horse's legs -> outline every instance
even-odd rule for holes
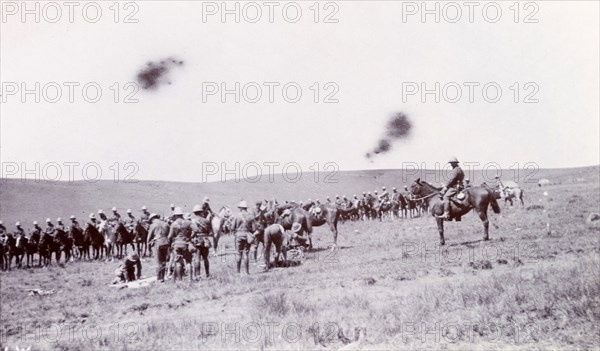
[[[519,194],[519,198],[522,205],[523,208],[524,206],[523,193],[522,189]]]
[[[58,265],[60,264],[60,260],[62,255],[61,256],[61,251],[62,251],[59,246],[58,248],[56,248],[55,252],[55,256],[57,264]]]
[[[440,238],[440,245],[445,245],[444,230],[444,219],[442,218],[437,218],[436,216],[437,227],[438,225],[438,230]]]
[[[336,249],[337,247],[337,239],[338,237],[337,222],[334,218],[330,224],[330,228],[333,234],[333,245],[332,250]],[[312,236],[310,240],[310,247],[312,250]]]
[[[484,228],[484,236],[483,240],[485,241],[489,240],[489,221],[487,217],[487,211],[478,211],[478,214],[483,224]]]

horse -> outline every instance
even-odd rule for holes
[[[38,252],[38,266],[42,266],[42,257],[39,253],[39,245],[41,237],[38,232],[33,232],[30,236],[26,241],[26,253],[27,257],[26,261],[27,267],[31,267],[34,263],[34,255]]]
[[[116,229],[112,227],[108,220],[101,220],[98,228],[100,235],[104,238],[103,242],[102,249],[105,253],[107,259],[114,257],[114,248],[116,243],[117,237]]]
[[[373,207],[375,210],[376,218],[378,218],[381,222],[387,212],[391,215],[391,219],[393,219],[393,204],[389,201],[385,202],[380,200],[376,200]]]
[[[230,232],[229,225],[229,220],[232,214],[231,209],[227,206],[223,206],[216,215],[211,218],[211,224],[214,236],[213,239],[213,256],[217,255],[218,242],[219,242],[221,235],[226,234]]]
[[[134,240],[136,244],[137,252],[142,256],[146,256],[148,252],[151,257],[152,255],[151,248],[148,248],[147,241],[148,234],[148,230],[144,227],[140,221],[136,221],[136,224],[134,230]]]
[[[102,234],[98,230],[95,226],[91,225],[87,225],[84,231],[84,236],[90,243],[92,248],[93,260],[97,260],[102,258],[102,248],[104,244],[104,238]]]
[[[320,213],[317,216],[316,212],[309,212],[300,207],[290,204],[279,207],[278,212],[280,215],[286,208],[291,210],[290,218],[280,220],[285,230],[290,230],[294,222],[301,224],[303,231],[308,234],[309,242],[309,248],[313,249],[312,231],[313,227],[317,227],[327,223],[333,235],[333,241],[332,250],[337,249],[337,242],[338,232],[337,225],[340,217],[355,210],[351,209],[347,210],[342,209],[330,204],[329,205],[323,204],[316,206],[320,209]]]
[[[130,233],[123,223],[119,221],[115,229],[116,239],[115,243],[116,249],[116,255],[118,259],[123,258],[127,253],[127,245],[131,245],[132,252],[136,249],[133,243],[134,234]]]
[[[52,246],[54,241],[54,237],[48,233],[44,232],[42,235],[38,245],[38,251],[40,262],[40,266],[47,266],[50,264],[52,251]]]
[[[415,218],[417,213],[418,215],[417,203],[414,199],[414,195],[410,194],[407,194],[407,196],[404,196],[405,198],[407,210],[407,215],[411,218]]]
[[[84,258],[90,259],[90,254],[89,249],[91,241],[88,234],[87,236],[78,224],[73,224],[70,228],[69,236],[71,237],[73,244],[77,249],[76,255],[78,259],[86,259]]]
[[[62,229],[57,227],[56,229],[56,233],[50,245],[50,257],[53,253],[54,254],[57,264],[61,262],[60,261],[62,254],[63,249],[64,251],[65,242],[67,238],[67,236],[66,232]],[[69,259],[67,258],[65,262]]]
[[[271,251],[272,245],[275,245],[276,252],[275,263],[276,266],[279,261],[279,257],[283,254],[285,262],[287,261],[286,256],[286,249],[284,245],[285,234],[285,230],[283,226],[278,223],[273,223],[267,227],[264,231],[264,250],[263,254],[265,267],[264,270],[269,270],[271,266],[270,259],[271,255]]]
[[[62,242],[62,249],[65,255],[65,263],[70,261],[72,259],[72,255],[74,243],[74,241],[70,234],[65,232]]]
[[[500,209],[492,190],[484,186],[472,186],[461,191],[465,196],[464,200],[458,202],[451,198],[451,205],[450,214],[451,218],[459,221],[462,216],[474,209],[478,214],[483,224],[484,230],[484,235],[483,240],[489,240],[489,223],[487,213],[489,204],[497,215],[500,213]],[[410,187],[410,191],[412,195],[427,201],[430,209],[430,213],[436,218],[441,245],[445,245],[444,230],[444,219],[440,217],[444,213],[443,201],[440,195],[441,188],[438,188],[418,178]]]
[[[397,192],[392,194],[392,213],[396,215],[399,218],[406,218],[406,207],[407,203],[403,195]]]
[[[360,199],[357,205],[358,214],[361,220],[365,221],[368,220],[372,219],[372,215],[373,211],[372,206],[369,199],[362,197],[364,198]]]
[[[8,252],[8,263],[7,267],[10,272],[12,264],[12,258],[15,257],[15,263],[16,267],[21,268],[23,256],[25,255],[28,245],[28,239],[24,236],[20,236],[16,238],[12,235],[9,234],[6,239],[6,245]]]
[[[511,208],[513,205],[513,199],[520,200],[523,208],[524,206],[524,202],[523,198],[524,192],[519,186],[516,182],[511,181],[507,181],[503,183],[499,181],[497,188],[501,198],[505,199],[505,204],[509,201]]]

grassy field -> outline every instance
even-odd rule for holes
[[[491,214],[490,241],[482,242],[482,226],[477,216],[469,215],[460,223],[446,223],[446,247],[439,247],[435,221],[430,216],[391,222],[348,222],[340,225],[339,251],[330,252],[331,234],[326,228],[315,229],[316,247],[303,265],[259,273],[259,267],[252,263],[250,276],[236,276],[232,237],[225,237],[225,255],[211,259],[211,278],[192,284],[167,282],[137,289],[119,289],[109,286],[117,262],[80,262],[41,269],[25,269],[0,274],[1,347],[68,350],[155,349],[415,349],[599,349],[600,340],[599,226],[586,223],[587,214],[600,211],[600,167],[562,170],[542,170],[536,177],[550,179],[557,184],[541,189],[534,184],[524,184],[526,206],[504,207],[501,215]],[[1,182],[0,218],[7,223],[76,214],[82,216],[99,208],[149,206],[153,212],[173,202],[190,207],[207,194],[213,199],[213,210],[224,204],[234,205],[241,196],[251,201],[258,198],[303,199],[337,193],[349,195],[365,190],[404,185],[401,171],[340,172],[338,184],[315,183],[311,178],[292,185],[278,179],[273,183],[212,183],[202,184],[143,182],[132,184],[101,182],[97,183],[49,184],[10,180]],[[152,258],[143,261],[143,276],[153,276],[156,266]],[[28,296],[28,289],[56,289],[56,295]]]

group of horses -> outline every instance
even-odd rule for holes
[[[51,263],[53,258],[59,264],[64,252],[64,262],[79,260],[87,260],[118,259],[123,258],[127,253],[128,246],[144,255],[151,254],[151,248],[146,245],[148,230],[137,220],[133,229],[127,229],[121,221],[114,227],[106,220],[101,220],[96,225],[86,224],[84,228],[78,226],[56,227],[56,234],[52,236],[43,232],[39,235],[32,234],[25,236],[6,235],[4,239],[0,239],[0,271],[11,271],[13,262],[17,268],[45,267]],[[36,255],[38,260],[37,266],[35,262]],[[25,265],[22,264],[25,257]]]
[[[413,218],[418,217],[427,212],[428,208],[427,202],[416,198],[410,194],[404,194],[397,192],[392,194],[386,199],[382,199],[374,197],[365,197],[352,201],[338,201],[335,203],[337,206],[350,211],[342,216],[342,220],[378,220],[390,219],[391,220],[403,218]]]
[[[412,217],[429,211],[436,219],[441,244],[445,245],[444,230],[443,205],[440,193],[441,189],[417,178],[409,188],[410,195],[406,196],[399,193],[393,193],[387,202],[373,197],[360,199],[353,205],[334,203],[321,204],[310,202],[305,204],[289,203],[280,204],[274,200],[261,202],[261,219],[256,221],[257,241],[263,245],[266,252],[270,251],[271,243],[275,243],[279,255],[280,251],[279,239],[271,237],[271,233],[282,232],[277,230],[266,230],[271,226],[278,226],[286,231],[291,229],[294,223],[299,223],[302,227],[302,231],[308,235],[309,248],[313,245],[312,234],[313,228],[327,224],[333,235],[332,250],[337,246],[339,220],[381,220],[387,216],[391,218]],[[65,262],[72,260],[100,260],[104,258],[123,258],[129,246],[143,256],[152,254],[152,247],[147,245],[148,229],[141,221],[135,221],[134,227],[128,228],[120,220],[115,227],[106,220],[101,220],[95,225],[87,225],[82,229],[78,226],[70,226],[68,230],[59,229],[54,236],[42,233],[39,237],[30,237],[7,235],[5,240],[0,242],[1,270],[11,270],[13,259],[17,267],[22,267],[22,259],[26,257],[26,266],[31,267],[34,263],[34,256],[38,254],[38,266],[46,266],[51,263],[53,254],[58,264],[64,251]],[[484,227],[484,240],[489,240],[487,210],[490,205],[495,213],[501,213],[496,199],[500,198],[497,191],[484,183],[480,186],[471,186],[461,191],[461,198],[453,199],[449,219],[460,221],[461,217],[473,210],[478,214]],[[229,232],[229,220],[231,216],[231,209],[225,206],[210,218],[214,237],[213,251],[216,256],[220,237]]]

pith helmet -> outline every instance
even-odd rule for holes
[[[192,212],[201,212],[202,210],[202,206],[197,204],[196,206],[195,204],[192,210]]]
[[[453,156],[449,159],[448,163],[459,163],[459,162],[456,156]]]
[[[246,201],[244,200],[243,200],[238,204],[238,208],[248,208],[248,205]]]

